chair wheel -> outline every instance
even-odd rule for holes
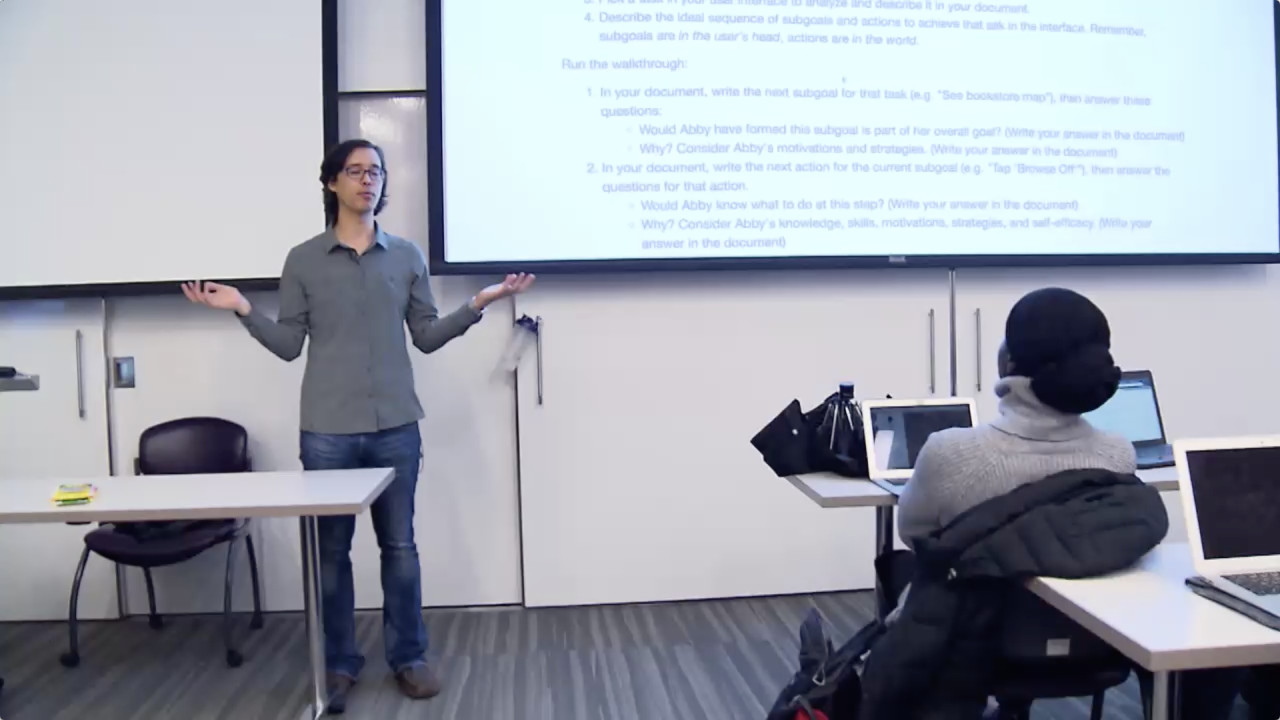
[[[76,668],[80,663],[80,657],[78,653],[69,652],[61,655],[60,658],[60,663],[67,668]]]
[[[249,625],[250,629],[257,630],[264,628],[264,618],[260,615],[253,617]]]
[[[244,658],[240,652],[233,650],[228,650],[226,654],[226,662],[229,668],[238,668],[243,664]]]
[[[163,617],[158,615],[154,615],[149,617],[149,625],[152,629],[159,630],[163,628],[164,624]]]

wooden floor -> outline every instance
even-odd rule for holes
[[[345,715],[356,720],[759,720],[795,667],[796,629],[808,607],[819,607],[841,640],[869,619],[872,599],[866,592],[832,595],[632,606],[538,610],[507,609],[427,612],[434,654],[447,688],[436,700],[413,702],[399,695],[382,661],[379,614],[360,613],[359,637],[369,661]],[[85,625],[82,629],[82,666],[66,670],[57,661],[67,642],[64,624],[0,624],[0,674],[7,682],[0,696],[0,716],[6,720],[269,720],[300,717],[305,704],[307,670],[302,617],[277,613],[243,645],[247,662],[237,670],[225,667],[218,616],[167,618],[164,630],[152,631],[144,619]],[[1132,684],[1108,695],[1106,719],[1139,720],[1141,714]],[[1035,719],[1085,720],[1089,714],[1081,701],[1056,701],[1036,704]]]

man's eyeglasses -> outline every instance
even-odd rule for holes
[[[348,166],[343,169],[343,173],[349,178],[360,182],[367,174],[368,178],[375,182],[381,181],[385,175],[384,171],[381,167],[376,167],[365,168],[361,166]]]

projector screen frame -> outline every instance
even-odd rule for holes
[[[180,295],[180,285],[188,279],[176,279],[169,281],[153,281],[130,283],[106,283],[0,287],[0,301],[65,299],[84,298],[99,298]],[[244,292],[264,292],[278,290],[279,278],[270,278],[233,279],[205,278],[198,279],[231,285]]]
[[[1255,265],[1280,263],[1280,235],[1276,239],[1276,251],[1264,253],[1234,253],[1019,255],[803,256],[753,258],[740,257],[582,260],[453,262],[446,260],[444,150],[442,0],[427,0],[425,17],[427,80],[428,201],[429,215],[428,257],[432,274],[449,276],[491,274],[518,271],[548,274],[669,272],[684,271],[915,268],[986,268],[1015,267]],[[1275,32],[1277,87],[1277,118],[1280,119],[1280,2],[1272,3]],[[1276,132],[1280,140],[1280,120]]]
[[[179,294],[181,282],[195,279],[226,283],[246,292],[269,292],[278,290],[280,278],[276,276],[257,278],[176,278],[171,280],[116,283],[96,283],[16,286],[0,286],[0,301],[66,299],[95,297],[104,298]],[[338,45],[339,41],[338,14],[338,0],[321,0],[321,71],[323,147],[317,148],[317,158],[339,142],[339,68]]]

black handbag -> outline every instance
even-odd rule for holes
[[[751,443],[761,454],[765,462],[780,477],[803,474],[814,471],[810,458],[812,434],[805,416],[798,401],[793,399],[782,411],[752,438]]]
[[[854,385],[845,383],[819,406],[805,413],[801,412],[799,402],[793,399],[783,411],[752,438],[751,443],[761,454],[766,463],[780,477],[817,472],[831,472],[850,477],[866,477],[868,468],[861,412],[853,397]]]

